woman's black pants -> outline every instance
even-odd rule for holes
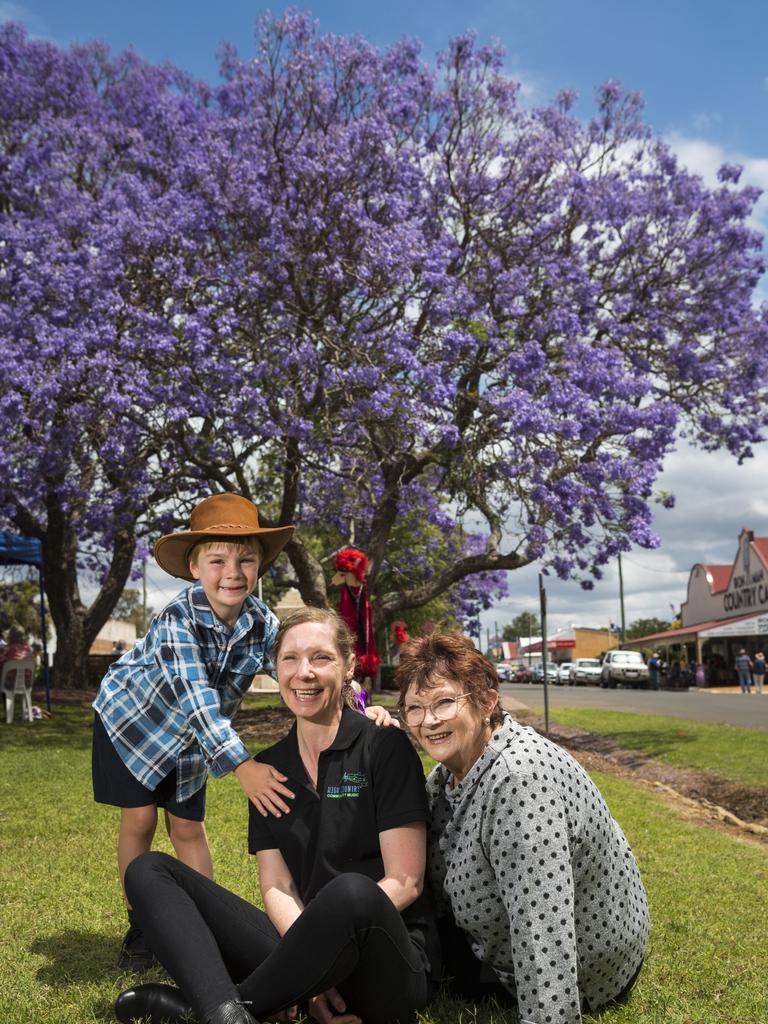
[[[155,954],[203,1021],[224,1001],[237,998],[250,1003],[249,1010],[258,1019],[299,1003],[334,986],[343,995],[349,1012],[359,1015],[366,1024],[412,1021],[415,1010],[426,1006],[430,985],[421,951],[411,940],[400,914],[376,882],[360,874],[340,874],[320,890],[281,939],[264,912],[165,853],[145,853],[131,863],[124,878],[127,896]]]

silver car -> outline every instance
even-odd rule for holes
[[[577,658],[572,664],[569,675],[569,679],[570,685],[582,685],[599,684],[601,677],[601,663],[599,659],[591,658]]]
[[[556,666],[551,662],[547,662],[546,669],[546,677],[548,683],[554,683],[558,681],[558,672]],[[539,683],[544,683],[544,667],[542,663],[539,663],[534,666],[533,672],[534,676],[534,682]]]

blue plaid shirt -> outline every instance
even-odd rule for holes
[[[225,775],[251,756],[230,724],[256,672],[272,669],[268,652],[276,636],[277,620],[264,603],[249,595],[231,632],[214,614],[199,582],[183,591],[154,618],[146,636],[109,668],[93,705],[120,757],[136,779],[152,790],[176,767],[177,771],[177,800],[186,800],[203,786],[209,770],[215,777]]]

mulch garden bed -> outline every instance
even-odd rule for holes
[[[549,738],[566,749],[588,769],[613,773],[632,781],[644,783],[656,788],[666,797],[674,802],[675,797],[699,805],[703,814],[726,826],[741,829],[744,825],[747,831],[768,844],[768,789],[742,785],[699,770],[675,767],[636,751],[624,750],[610,738],[573,727],[555,724],[549,729]],[[540,716],[516,712],[515,717],[524,724],[530,725],[540,732],[544,733],[544,720]]]

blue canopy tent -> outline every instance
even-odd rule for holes
[[[39,574],[41,627],[43,660],[43,678],[46,694],[46,704],[49,712],[51,708],[50,688],[49,681],[45,610],[44,578],[43,574],[41,541],[37,539],[0,531],[0,565],[30,565],[36,568]]]

